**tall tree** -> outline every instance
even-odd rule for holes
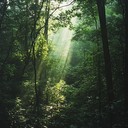
[[[125,30],[125,51],[124,55],[125,53],[124,58],[124,95],[125,107],[126,121],[128,117],[127,114],[128,116],[128,1],[126,0],[124,0],[124,14],[125,12],[124,16]]]
[[[108,102],[110,115],[109,120],[110,118],[110,124],[109,128],[112,127],[112,113],[111,109],[114,98],[113,86],[112,77],[112,70],[110,56],[109,46],[108,39],[107,28],[106,23],[106,19],[105,4],[105,0],[97,0],[97,4],[99,16],[101,31],[102,40],[103,46],[104,57],[105,67],[106,83],[108,96]]]

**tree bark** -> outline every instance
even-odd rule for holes
[[[47,1],[45,10],[46,14],[45,18],[44,31],[44,35],[47,42],[48,44],[48,31],[49,21],[49,17],[50,13],[49,15],[50,11],[50,0],[47,0],[46,3]]]
[[[111,110],[114,98],[113,86],[112,77],[112,70],[111,66],[110,53],[109,48],[108,37],[107,33],[106,18],[105,8],[105,4],[104,0],[97,0],[97,4],[99,16],[101,31],[101,32],[103,47],[104,58],[105,68],[106,83],[107,89],[108,98],[109,114],[110,112],[109,117],[110,122],[109,127],[110,128],[112,128],[112,110]]]
[[[125,30],[125,46],[124,61],[124,102],[125,104],[124,103],[125,109],[125,113],[126,115],[125,116],[127,121],[128,117],[128,0],[124,0],[124,14],[125,12],[124,16]]]

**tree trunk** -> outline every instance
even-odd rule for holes
[[[126,116],[125,114],[126,122],[128,118],[128,0],[124,0],[124,14],[125,12],[124,16],[125,28],[125,51],[124,55],[125,53],[124,58],[124,98],[125,108],[125,112]]]
[[[50,6],[50,0],[45,1],[47,2],[46,5],[45,11],[46,15],[45,18],[44,31],[44,35],[47,42],[48,44],[48,32],[49,20]]]
[[[109,126],[110,124],[109,128],[113,127],[112,126],[112,111],[111,109],[114,98],[113,86],[112,79],[112,70],[111,65],[110,54],[109,50],[108,37],[107,32],[106,19],[105,8],[105,4],[104,0],[97,0],[97,4],[99,16],[101,31],[101,32],[103,47],[104,58],[105,68],[106,83],[107,89],[108,98],[109,114],[110,112],[109,117],[110,122]]]

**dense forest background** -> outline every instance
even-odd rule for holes
[[[128,128],[128,0],[64,0],[0,0],[0,127],[3,128]]]

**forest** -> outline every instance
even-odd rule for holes
[[[3,128],[128,128],[128,0],[0,0],[0,127]]]

